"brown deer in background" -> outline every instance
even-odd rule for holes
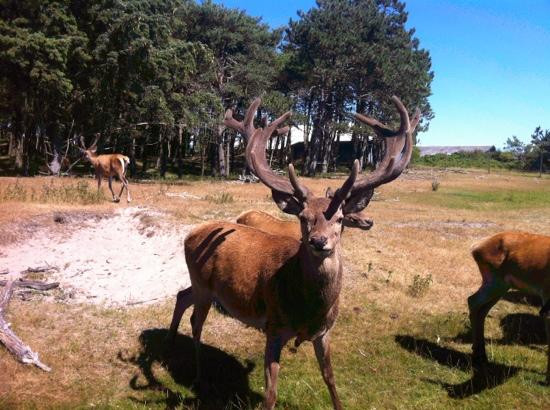
[[[475,371],[480,370],[485,371],[485,366],[488,362],[485,348],[484,327],[485,318],[490,310],[509,289],[513,288],[540,296],[543,304],[540,314],[544,321],[548,345],[546,383],[550,385],[550,237],[522,232],[508,232],[499,233],[483,240],[472,247],[472,254],[479,268],[482,278],[482,284],[478,291],[468,298],[468,302],[473,340],[473,351],[472,360]]]
[[[81,147],[78,147],[83,156],[91,163],[95,170],[95,174],[98,185],[98,191],[100,190],[101,184],[103,178],[108,178],[108,182],[109,188],[112,194],[113,202],[119,202],[124,189],[126,187],[127,195],[127,203],[131,202],[131,198],[128,185],[128,181],[125,176],[129,161],[128,157],[118,153],[97,155],[97,143],[99,139],[99,134],[89,148],[85,146],[83,137],[80,138]],[[115,194],[112,187],[112,181],[113,177],[117,177],[120,181],[122,185],[119,195],[117,197]]]
[[[340,243],[342,224],[346,215],[359,212],[368,204],[373,189],[398,177],[409,162],[412,151],[412,135],[420,117],[419,111],[411,121],[405,108],[397,97],[392,99],[399,112],[401,121],[400,130],[394,131],[373,119],[356,114],[357,119],[372,126],[379,135],[386,138],[385,156],[376,170],[368,175],[358,178],[359,164],[355,160],[350,175],[332,197],[317,197],[297,179],[293,166],[289,164],[289,179],[275,174],[268,165],[265,152],[267,141],[280,124],[288,118],[291,113],[286,113],[264,128],[255,129],[252,119],[261,101],[257,98],[249,107],[243,124],[232,120],[230,111],[226,116],[225,124],[247,133],[246,159],[251,168],[265,185],[271,189],[273,199],[282,211],[298,216],[301,229],[301,241],[268,233],[248,226],[226,222],[210,222],[195,228],[185,239],[185,254],[192,286],[178,293],[169,335],[174,338],[184,311],[190,306],[194,306],[191,318],[192,333],[196,348],[197,379],[200,383],[200,340],[203,325],[213,301],[219,302],[230,315],[246,324],[262,330],[266,335],[265,360],[265,408],[272,409],[276,403],[277,382],[281,350],[290,339],[295,338],[295,347],[306,341],[312,341],[317,359],[335,409],[342,409],[336,390],[330,358],[329,333],[337,317],[343,270]]]
[[[275,235],[289,236],[297,240],[301,240],[302,236],[300,224],[295,221],[282,220],[265,212],[257,210],[249,210],[239,215],[236,220],[237,223],[253,227]],[[358,212],[345,215],[342,224],[342,229],[345,227],[358,228],[364,230],[369,230],[373,225],[373,221],[367,217],[364,212]]]

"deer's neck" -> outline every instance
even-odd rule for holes
[[[307,245],[302,243],[300,251],[302,254],[300,259],[302,271],[304,276],[304,282],[308,283],[311,287],[321,294],[328,306],[332,305],[338,298],[340,292],[341,286],[342,269],[341,252],[340,246],[338,244],[331,256],[325,257],[320,257],[312,253]]]
[[[94,166],[97,166],[99,162],[98,156],[96,155],[88,154],[87,157],[88,161]]]

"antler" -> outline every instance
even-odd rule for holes
[[[263,128],[255,128],[253,124],[253,117],[261,102],[261,98],[256,98],[251,104],[247,110],[245,116],[244,121],[240,122],[234,119],[232,115],[232,110],[227,110],[225,115],[224,122],[225,125],[236,130],[244,135],[247,141],[246,154],[246,159],[249,166],[263,183],[273,190],[278,192],[295,196],[300,199],[305,199],[309,193],[309,190],[298,182],[293,166],[289,164],[289,180],[278,175],[273,172],[267,162],[265,154],[268,139],[272,136],[274,132],[281,134],[288,132],[288,127],[277,128],[292,114],[287,112],[269,124],[265,123]]]
[[[224,119],[224,124],[228,127],[236,130],[244,136],[247,142],[256,131],[253,122],[254,116],[261,102],[260,98],[256,98],[251,104],[247,110],[243,121],[238,121],[233,118],[233,112],[230,108],[226,111]]]
[[[84,137],[85,136],[81,135],[79,140],[81,148],[84,150],[86,150],[87,149],[85,144]]]
[[[95,138],[92,144],[88,147],[86,147],[84,137],[82,134],[79,139],[79,140],[81,148],[85,151],[91,149],[89,150],[94,150],[94,148],[96,148],[97,143],[99,140],[101,134],[97,133]]]
[[[399,112],[401,120],[400,126],[397,131],[392,130],[387,126],[374,119],[361,114],[355,113],[355,118],[360,121],[372,127],[378,136],[386,139],[386,151],[383,159],[375,171],[368,175],[358,179],[351,190],[351,196],[361,195],[363,193],[368,193],[376,187],[389,182],[393,180],[399,176],[409,162],[412,154],[412,135],[420,119],[421,114],[418,107],[411,122],[406,108],[398,97],[392,95],[392,100],[394,104]]]

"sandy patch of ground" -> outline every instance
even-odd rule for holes
[[[112,215],[84,218],[67,213],[57,213],[53,215],[54,221],[66,229],[53,229],[49,225],[38,229],[29,240],[0,248],[0,269],[7,268],[12,272],[19,272],[28,268],[47,264],[57,267],[58,271],[48,275],[48,281],[58,281],[68,300],[114,306],[132,305],[155,302],[168,297],[174,297],[178,291],[190,285],[183,249],[183,241],[192,226],[172,224],[165,214],[143,207],[131,207],[116,210]]]

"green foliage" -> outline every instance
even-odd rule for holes
[[[454,153],[449,155],[445,154],[426,155],[418,158],[414,164],[434,167],[449,168],[479,168],[514,169],[518,167],[517,161],[503,153],[487,153],[478,151],[476,152],[462,152]]]
[[[515,136],[507,139],[504,149],[509,155],[513,157],[516,162],[519,169],[530,170],[539,170],[540,172],[550,167],[550,130],[544,130],[539,126],[534,131],[531,136],[531,144],[526,144],[521,141]]]
[[[8,154],[18,174],[35,174],[42,164],[79,154],[67,141],[83,136],[88,143],[98,134],[100,153],[108,148],[131,156],[130,173],[137,173],[137,159],[144,174],[153,164],[163,178],[176,165],[178,178],[183,174],[184,160],[200,158],[202,175],[206,167],[214,168],[226,161],[225,174],[229,175],[244,147],[233,131],[225,133],[220,125],[223,111],[234,107],[236,119],[241,116],[253,97],[262,96],[264,103],[259,114],[275,117],[292,108],[297,109],[296,119],[316,136],[307,158],[336,167],[335,156],[329,148],[336,135],[349,131],[348,120],[344,114],[353,105],[390,123],[396,119],[395,110],[388,105],[388,96],[397,92],[408,107],[418,105],[423,109],[425,125],[432,115],[427,101],[432,77],[429,54],[420,47],[413,31],[405,27],[407,17],[403,3],[396,0],[323,0],[285,28],[272,30],[260,19],[210,1],[178,0],[100,0],[93,2],[78,0],[2,0],[0,10],[0,124],[14,139]],[[288,139],[281,138],[279,152],[274,159],[280,165],[288,163]],[[228,158],[217,158],[223,150]]]
[[[299,20],[290,22],[286,34],[285,51],[289,55],[285,75],[290,90],[304,96],[298,107],[306,118],[306,125],[312,127],[310,146],[306,159],[306,170],[308,175],[315,175],[317,163],[330,161],[327,138],[333,138],[339,131],[335,124],[341,122],[346,124],[350,121],[342,114],[350,106],[357,106],[356,111],[369,114],[390,123],[399,119],[390,99],[390,95],[398,95],[408,107],[418,106],[422,111],[425,125],[434,116],[427,100],[433,75],[429,53],[419,47],[419,41],[414,36],[414,31],[406,28],[407,15],[404,3],[394,0],[388,1],[384,0],[326,0],[317,2],[317,6],[306,12],[299,12]],[[353,140],[364,139],[373,132],[365,126],[353,126]],[[376,145],[381,151],[381,142],[377,140],[366,140],[365,145]],[[360,156],[356,148],[355,156]]]

